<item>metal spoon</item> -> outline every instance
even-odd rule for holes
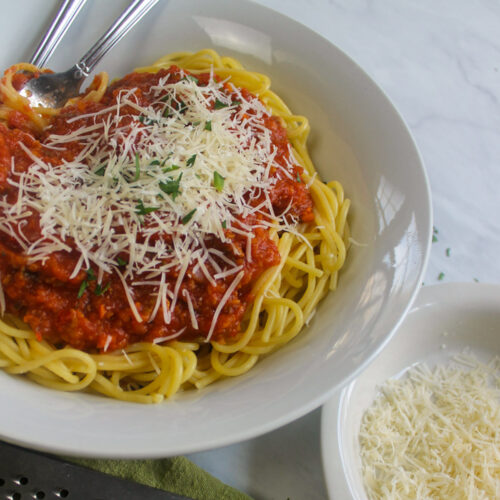
[[[80,60],[77,64],[65,72],[49,74],[45,73],[29,80],[19,93],[28,99],[32,107],[58,108],[63,106],[69,99],[78,95],[82,83],[101,59],[158,1],[159,0],[135,0],[121,15],[108,30]]]
[[[39,44],[29,62],[38,67],[44,67],[46,62],[49,58],[65,34],[69,27],[80,11],[87,0],[64,0],[61,4],[49,28]]]

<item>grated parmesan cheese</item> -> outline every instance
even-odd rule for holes
[[[454,359],[469,369],[453,365],[437,367],[433,372],[425,364],[410,369],[403,379],[388,381],[381,389],[381,393],[362,418],[359,437],[364,485],[369,497],[375,499],[500,499],[500,360],[497,356],[487,365],[477,362],[474,358],[461,356]]]

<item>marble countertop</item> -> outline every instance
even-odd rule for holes
[[[500,282],[500,158],[500,1],[489,0],[253,0],[293,18],[319,33],[343,50],[362,67],[389,96],[410,128],[424,161],[430,181],[433,201],[435,237],[423,285],[445,282]],[[222,448],[188,455],[190,459],[215,476],[258,500],[316,500],[328,498],[323,476],[320,445],[321,408],[298,420],[260,437]],[[47,4],[39,0],[35,9],[12,9],[16,15],[8,21],[19,27],[21,18],[34,24]]]
[[[364,69],[390,97],[409,126],[422,155],[430,181],[433,201],[435,236],[423,286],[443,282],[500,282],[500,135],[500,3],[493,0],[452,0],[437,2],[433,0],[380,0],[257,0],[262,4],[287,15],[321,34],[342,49]],[[189,455],[190,459],[223,481],[249,494],[257,500],[311,500],[328,498],[323,479],[320,447],[320,409],[278,430],[252,440],[215,450]]]

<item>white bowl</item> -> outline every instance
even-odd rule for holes
[[[500,320],[500,285],[468,283],[461,284],[449,283],[422,288],[412,309],[397,332],[375,361],[352,382],[334,395],[324,406],[322,411],[321,438],[324,473],[330,498],[334,500],[365,500],[367,497],[363,487],[359,450],[358,435],[362,415],[371,405],[379,388],[387,379],[400,377],[412,366],[424,362],[431,368],[439,363],[445,364],[458,354],[467,351],[481,362],[487,362],[496,354],[500,354],[500,344],[498,340]]]
[[[354,376],[381,350],[407,311],[419,287],[429,251],[432,227],[429,188],[422,162],[406,126],[386,96],[352,60],[325,39],[296,22],[269,9],[245,1],[207,0],[173,0],[160,3],[101,63],[97,70],[105,69],[113,76],[120,76],[169,52],[213,47],[221,53],[238,57],[250,68],[270,75],[274,88],[295,112],[309,116],[312,127],[310,150],[322,178],[340,180],[353,203],[350,221],[353,237],[364,246],[352,246],[337,291],[322,302],[310,326],[289,345],[262,361],[244,377],[223,381],[197,393],[184,394],[158,406],[147,407],[115,401],[88,394],[65,394],[35,386],[26,380],[0,373],[2,408],[0,415],[0,438],[52,452],[89,456],[156,457],[199,451],[250,438],[281,426],[320,406],[336,388]],[[79,54],[83,54],[119,11],[117,2],[89,2],[50,64],[56,71],[69,67]],[[3,43],[0,65],[6,66],[29,56],[32,49],[19,26],[31,26],[28,21],[14,23],[2,35],[6,41],[17,39],[18,44]],[[40,2],[32,1],[21,9],[8,5],[4,6],[21,21],[22,15],[47,19]]]

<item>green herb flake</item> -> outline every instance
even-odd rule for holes
[[[473,278],[473,281],[477,283],[480,281],[476,278]]]
[[[144,201],[140,200],[139,201],[135,208],[136,210],[136,214],[141,215],[146,215],[159,209],[161,207],[148,207],[144,206],[143,202]]]
[[[163,170],[164,173],[173,172],[171,171],[179,170],[180,168],[180,166],[174,164],[169,167],[165,167]]]
[[[104,287],[100,286],[102,285],[98,283],[95,288],[94,293],[96,296],[100,296],[104,294],[109,288],[110,287],[110,283],[108,282]]]
[[[90,281],[92,281],[96,280],[96,276],[92,268],[88,268],[86,271],[86,277],[82,282],[79,288],[78,295],[77,293],[77,298],[80,299],[83,295],[88,286]]]
[[[214,109],[216,110],[228,107],[229,105],[223,102],[218,99],[216,99],[214,105]]]
[[[206,121],[205,123],[204,130],[211,131],[212,129],[212,122],[210,121]]]
[[[192,75],[186,75],[185,77],[180,80],[181,81],[192,81],[196,83],[197,84],[199,83],[199,79],[196,77]]]
[[[184,101],[180,100],[179,101],[179,105],[178,112],[181,114],[185,113],[188,107],[186,103]]]
[[[449,248],[447,248],[445,252],[445,255],[448,257],[450,257],[451,253],[451,249]]]
[[[83,280],[79,288],[78,295],[77,293],[77,298],[80,299],[83,295],[85,291],[88,286],[88,282],[87,280]]]
[[[214,186],[218,192],[221,192],[223,190],[225,178],[216,171],[214,171],[214,178],[213,180]]]
[[[223,222],[222,220],[222,228],[225,229],[227,228],[227,224],[225,219]]]
[[[241,101],[237,100],[233,100],[231,104],[233,106],[237,106],[241,105]]]
[[[96,277],[94,272],[92,268],[88,268],[86,272],[87,276],[87,280],[90,281],[96,280]]]
[[[433,234],[432,239],[432,241],[433,243],[438,242],[438,239],[435,234]]]
[[[445,274],[442,272],[440,272],[438,276],[438,280],[440,281],[444,279],[443,278],[445,277]]]
[[[160,161],[156,159],[154,160],[153,160],[149,163],[149,167],[150,166],[160,165]]]
[[[296,179],[298,183],[301,183],[302,181],[299,174],[297,173]]]
[[[197,209],[195,208],[187,214],[181,219],[182,224],[187,224],[192,218]]]
[[[192,123],[192,126],[196,126],[200,125],[201,121],[196,121]]]
[[[188,167],[192,167],[194,165],[196,158],[197,154],[194,154],[188,159],[186,163]]]
[[[159,185],[160,189],[165,193],[170,195],[175,202],[176,197],[180,194],[180,182],[183,174],[181,173],[176,180],[170,179],[165,182],[160,182]]]
[[[157,120],[150,118],[144,115],[139,115],[138,120],[143,124],[147,126],[150,125],[157,123]]]
[[[135,175],[133,180],[136,181],[139,179],[140,175],[140,166],[139,155],[136,151],[135,158]]]
[[[104,165],[100,165],[97,170],[94,171],[95,175],[102,176],[104,176],[104,174],[106,170],[107,165],[105,163]]]
[[[118,257],[116,261],[118,265],[118,266],[123,267],[124,267],[128,264],[127,263],[123,258],[119,257]]]

